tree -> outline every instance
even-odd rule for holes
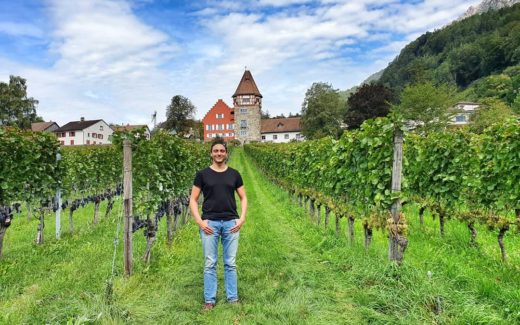
[[[515,116],[510,107],[500,100],[495,98],[488,98],[483,100],[479,110],[474,113],[470,118],[470,130],[476,133],[481,133],[488,127],[492,125],[498,123],[503,122]]]
[[[395,101],[395,95],[390,89],[381,84],[375,83],[362,85],[357,91],[348,98],[347,103],[347,110],[344,120],[349,129],[354,129],[359,128],[364,121],[368,119],[386,116],[389,112],[391,103]]]
[[[392,106],[392,110],[400,116],[404,121],[413,121],[422,128],[426,130],[437,129],[443,129],[447,124],[453,114],[451,110],[456,101],[455,96],[455,89],[447,85],[435,86],[430,82],[408,85],[401,94],[400,99],[400,104]]]
[[[513,103],[515,96],[512,78],[505,74],[493,75],[479,79],[470,87],[474,88],[474,92],[478,99],[485,98],[495,98],[499,99],[508,103]]]
[[[36,106],[39,102],[31,97],[27,97],[27,88],[26,79],[16,76],[11,75],[10,78],[9,83],[0,82],[0,125],[15,126],[25,129],[30,129],[33,122],[43,121],[42,118],[37,116],[36,111]]]
[[[261,110],[261,119],[268,119],[270,118],[270,114],[268,110],[264,111],[265,110]]]
[[[177,96],[172,97],[170,104],[167,108],[166,117],[166,121],[161,125],[164,129],[172,131],[175,130],[178,134],[182,135],[187,133],[192,125],[193,116],[196,111],[195,107],[188,98],[180,95],[175,95]]]
[[[341,131],[342,103],[338,91],[330,85],[326,83],[319,82],[314,84],[307,90],[301,111],[301,125],[303,135],[308,139],[318,139],[329,135],[336,137],[340,135]]]

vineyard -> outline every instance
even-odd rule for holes
[[[1,184],[0,193],[0,257],[3,250],[3,238],[15,215],[21,216],[21,207],[25,207],[28,221],[35,217],[39,220],[36,230],[36,244],[43,244],[44,240],[45,217],[55,213],[56,219],[56,239],[61,237],[61,212],[68,210],[68,234],[74,233],[74,213],[89,204],[93,204],[92,223],[98,225],[100,218],[100,206],[103,201],[107,201],[104,217],[108,217],[114,206],[114,200],[123,194],[123,157],[122,138],[115,141],[120,145],[67,147],[60,149],[55,137],[52,134],[25,132],[14,129],[0,129]],[[132,225],[133,233],[143,227],[150,246],[145,258],[149,263],[151,246],[154,242],[158,223],[163,216],[167,216],[168,230],[168,242],[171,243],[174,230],[178,227],[182,216],[182,221],[186,222],[189,191],[191,187],[192,175],[207,163],[207,150],[204,146],[186,142],[165,133],[159,133],[150,141],[141,141],[137,138],[131,137],[133,150],[133,173],[132,177],[134,209]]]
[[[439,221],[440,236],[444,236],[446,219],[451,218],[459,220],[467,225],[471,239],[467,241],[474,246],[478,245],[476,224],[485,224],[491,231],[495,231],[503,262],[508,258],[504,237],[511,228],[515,234],[520,231],[520,127],[516,121],[495,125],[480,135],[470,133],[464,129],[447,132],[436,132],[425,135],[407,134],[404,143],[404,181],[402,191],[392,191],[392,171],[394,159],[394,134],[397,127],[388,119],[377,119],[364,124],[360,130],[346,133],[337,141],[327,138],[321,140],[283,145],[255,144],[246,146],[246,152],[251,155],[268,177],[293,194],[302,202],[308,202],[311,218],[319,225],[321,221],[321,209],[325,210],[325,226],[329,221],[330,211],[335,213],[337,225],[340,218],[347,218],[349,227],[348,235],[352,242],[354,234],[353,230],[355,219],[363,224],[365,248],[369,247],[374,229],[384,229],[396,235],[403,253],[408,244],[406,218],[418,217],[423,224],[423,215],[427,208]],[[391,208],[396,199],[405,204],[418,204],[419,216],[400,214],[399,222],[395,223],[390,214]]]
[[[495,126],[478,135],[462,130],[424,135],[404,132],[401,191],[392,190],[396,126],[387,119],[377,119],[337,140],[328,139],[285,144],[251,144],[235,150],[229,163],[242,173],[251,208],[242,233],[237,263],[242,306],[225,305],[221,285],[216,309],[209,314],[202,313],[202,259],[196,225],[188,220],[186,199],[196,170],[208,166],[208,147],[158,132],[149,142],[130,137],[133,194],[134,270],[128,278],[123,266],[124,177],[123,138],[114,140],[115,145],[60,148],[52,136],[0,128],[0,245],[4,243],[0,260],[0,323],[212,323],[216,324],[291,323],[325,324],[338,323],[479,323],[506,324],[520,321],[520,254],[519,218],[520,178],[520,127],[515,122]],[[404,256],[399,265],[388,262],[391,233]],[[398,201],[400,205],[398,224],[390,212]],[[145,235],[135,236],[140,228]]]

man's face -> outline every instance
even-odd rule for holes
[[[214,162],[217,163],[224,163],[227,157],[227,152],[225,147],[221,144],[215,144],[217,145],[213,146],[211,153],[211,156]]]

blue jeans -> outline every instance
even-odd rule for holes
[[[236,220],[230,220],[226,221],[222,220],[217,221],[209,220],[208,225],[215,232],[209,236],[200,229],[201,240],[202,238],[203,253],[205,261],[204,268],[204,295],[205,303],[215,303],[217,291],[217,270],[218,248],[219,237],[221,239],[223,248],[224,272],[224,276],[227,299],[231,302],[238,300],[237,276],[235,259],[238,247],[239,236],[239,232],[231,233],[230,229],[236,224]]]

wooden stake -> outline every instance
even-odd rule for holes
[[[393,203],[391,208],[392,222],[390,226],[389,239],[389,258],[391,261],[395,261],[400,264],[404,258],[404,254],[407,244],[407,240],[400,229],[400,220],[401,202],[398,197]],[[394,150],[392,174],[392,187],[391,189],[393,193],[397,193],[401,191],[402,167],[403,143],[403,131],[396,129],[394,133]]]

